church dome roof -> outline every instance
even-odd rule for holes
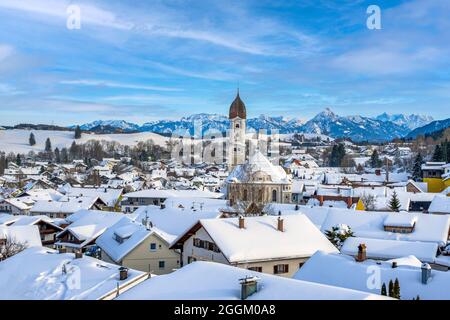
[[[236,97],[234,101],[232,103],[230,107],[229,114],[229,119],[233,119],[237,117],[241,118],[242,119],[246,119],[246,108],[244,103],[241,99],[238,92]]]

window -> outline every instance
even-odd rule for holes
[[[249,267],[248,270],[253,271],[259,272],[262,273],[262,267],[256,266],[254,267]]]
[[[220,251],[220,250],[215,243],[203,240],[196,238],[194,238],[193,241],[193,246],[196,247],[211,251],[219,253]]]
[[[305,263],[306,262],[300,262],[299,265],[299,269],[303,268],[302,267]]]
[[[151,243],[150,246],[150,251],[156,251],[156,248],[157,244],[155,243]]]
[[[159,261],[159,269],[165,269],[165,261]]]
[[[277,200],[277,192],[278,191],[274,190],[272,192],[272,202],[276,202]]]
[[[240,127],[239,124],[235,124],[237,125],[234,127],[239,128]]]
[[[246,188],[243,192],[243,201],[247,201],[248,200],[247,197],[248,199],[248,194]]]
[[[280,265],[275,265],[274,268],[274,272],[272,273],[277,274],[288,273],[289,271],[289,265],[287,264],[278,264]]]

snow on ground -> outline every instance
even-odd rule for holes
[[[57,251],[42,247],[33,247],[26,250],[0,263],[0,300],[86,300],[92,300],[97,299],[116,289],[118,283],[120,287],[144,274],[142,272],[130,269],[128,279],[119,281],[119,266],[111,264],[86,256],[80,259],[74,259],[73,253],[59,254]]]
[[[74,132],[70,131],[33,130],[17,129],[12,130],[0,130],[0,151],[26,154],[31,151],[38,152],[44,151],[46,138],[50,138],[53,149],[57,147],[60,149],[64,147],[69,148],[74,140]],[[115,141],[123,145],[133,146],[140,142],[144,142],[151,139],[156,144],[163,145],[170,139],[157,134],[148,132],[141,132],[143,133],[123,134],[83,134],[81,139],[76,140],[77,144],[81,144],[91,140],[96,140]],[[35,136],[36,142],[36,146],[30,146],[28,141],[31,131]]]
[[[329,299],[336,300],[356,300],[387,299],[384,297],[362,292],[302,281],[294,280],[247,270],[212,262],[194,262],[168,275],[160,276],[144,281],[118,297],[119,300],[163,300],[167,299],[176,300],[239,300],[241,287],[239,280],[248,276],[255,276],[260,279],[258,283],[259,287],[258,292],[250,296],[248,300],[325,300]]]

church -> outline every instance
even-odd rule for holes
[[[281,166],[272,164],[268,158],[261,153],[259,149],[247,157],[246,144],[246,107],[244,103],[241,99],[238,91],[237,96],[230,106],[229,115],[230,124],[229,147],[229,166],[231,171],[226,181],[227,193],[227,197],[231,205],[245,202],[247,207],[269,203],[291,203],[292,195],[292,181],[285,171]]]

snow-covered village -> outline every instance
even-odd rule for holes
[[[49,60],[62,45],[39,49],[50,54],[46,61],[30,60],[30,54],[7,34],[13,19],[34,20],[26,15],[33,12],[45,20],[37,22],[37,32],[52,38],[47,32],[68,15],[61,1],[54,7],[47,1],[0,1],[0,15],[5,13],[5,27],[0,33],[0,300],[221,300],[232,301],[305,300],[450,300],[450,118],[447,98],[440,107],[416,107],[415,93],[411,93],[410,106],[396,110],[397,102],[369,103],[354,110],[336,100],[321,100],[302,116],[302,102],[295,102],[301,109],[284,111],[282,96],[291,94],[270,83],[260,92],[258,83],[266,81],[249,70],[230,79],[219,71],[199,76],[161,62],[150,62],[168,78],[207,80],[216,83],[204,86],[214,106],[190,107],[187,99],[171,96],[195,89],[152,75],[155,84],[125,84],[115,80],[75,80],[62,69],[70,67],[64,59]],[[123,47],[135,47],[134,39],[114,38],[114,46],[122,46],[114,59],[99,57],[111,44],[102,28],[113,28],[119,33],[145,31],[127,31],[125,21],[92,5],[79,5],[86,16],[80,30],[64,29],[72,45],[82,37],[92,38],[86,44],[86,50],[98,49],[96,57],[84,56],[80,61],[87,70],[81,77],[109,76],[140,71],[125,62]],[[244,55],[259,56],[259,49],[235,43],[224,45],[206,35],[194,40],[188,29],[178,42],[199,41]],[[40,102],[30,110],[32,93],[22,93],[22,73],[28,69],[40,69],[27,80],[33,82]],[[158,91],[158,103],[149,101],[142,92],[133,97],[145,105],[119,102],[137,91]],[[158,56],[171,47],[164,40],[159,47],[142,47],[140,52]],[[97,97],[114,92],[122,96],[102,102],[86,102],[91,93]],[[58,105],[66,96],[78,94],[79,101]],[[148,37],[178,37],[163,29]],[[387,12],[409,8],[402,1]],[[226,59],[212,49],[210,59]],[[189,54],[180,47],[171,57]],[[431,4],[420,12],[440,10]],[[377,79],[385,79],[388,71],[377,73]],[[6,83],[16,71],[16,84]],[[271,95],[279,102],[265,106]],[[28,27],[20,28],[18,38],[23,37]],[[59,81],[60,89],[50,87],[52,81]],[[187,102],[181,114],[175,106]],[[237,63],[234,55],[230,55],[228,63]],[[290,77],[287,70],[279,80]],[[104,70],[113,61],[118,65]],[[24,64],[14,72],[15,64]]]

